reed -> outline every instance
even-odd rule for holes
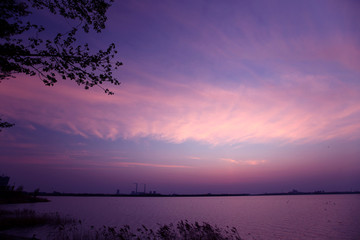
[[[148,228],[144,225],[136,229],[131,229],[131,227],[127,225],[120,227],[111,227],[105,226],[98,228],[91,227],[88,229],[84,229],[80,224],[74,224],[70,226],[62,226],[55,231],[49,234],[48,239],[55,240],[123,240],[136,240],[140,239],[157,240],[172,240],[176,239],[191,240],[199,239],[204,240],[241,240],[236,228],[232,227],[220,228],[205,222],[201,223],[196,222],[191,223],[186,220],[180,221],[176,224],[168,224],[160,225],[155,229]]]
[[[177,239],[192,240],[196,239],[207,240],[241,240],[236,228],[227,227],[223,228],[204,222],[201,223],[197,222],[192,223],[186,220],[179,221],[175,224],[159,224],[154,230],[143,225],[137,228],[132,228],[127,225],[118,227],[112,226],[105,226],[98,228],[84,226],[80,220],[76,221],[75,219],[61,217],[59,213],[39,214],[32,210],[24,209],[14,211],[0,210],[0,231],[23,228],[32,228],[47,225],[52,226],[49,230],[46,239],[51,240],[136,240],[140,239],[157,240],[172,240]],[[21,239],[17,236],[1,235],[0,233],[0,238],[6,236],[6,239]]]

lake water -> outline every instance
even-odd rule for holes
[[[236,227],[242,239],[319,239],[323,240],[334,239],[352,239],[360,239],[360,195],[291,195],[289,196],[250,196],[228,197],[48,197],[52,202],[45,203],[5,205],[0,208],[15,209],[21,209],[25,208],[32,209],[38,212],[58,212],[62,215],[66,215],[83,220],[85,225],[104,226],[119,226],[127,224],[134,228],[143,224],[148,227],[157,228],[157,223],[162,224],[174,223],[186,219],[190,221],[207,222],[222,227],[228,226]]]

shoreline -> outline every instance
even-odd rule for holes
[[[246,193],[236,194],[213,194],[209,193],[205,194],[148,194],[144,193],[132,194],[115,194],[93,193],[57,193],[59,192],[53,193],[39,193],[39,196],[59,196],[94,197],[223,197],[246,196],[284,196],[291,195],[289,196],[296,195],[341,195],[356,194],[360,194],[360,191],[354,191],[352,192],[346,191],[342,192],[299,192],[277,193],[273,193],[251,194]]]

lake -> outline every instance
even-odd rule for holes
[[[236,227],[242,239],[320,239],[324,240],[333,239],[360,239],[360,194],[353,195],[295,195],[273,196],[246,196],[224,197],[47,197],[52,201],[47,203],[4,205],[0,208],[13,209],[21,209],[25,208],[32,209],[38,212],[55,212],[82,220],[85,225],[93,225],[97,227],[105,226],[119,226],[127,224],[134,228],[143,224],[148,227],[155,228],[160,224],[176,223],[180,220],[207,222],[222,227],[228,226]]]

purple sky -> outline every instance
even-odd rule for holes
[[[116,1],[109,11],[107,27],[101,34],[83,35],[85,41],[95,48],[104,47],[114,41],[119,52],[118,57],[125,64],[115,73],[122,83],[121,87],[107,86],[116,93],[110,97],[98,89],[84,90],[73,82],[61,81],[53,87],[46,87],[39,79],[22,76],[0,83],[0,115],[4,119],[17,125],[0,133],[0,174],[10,175],[12,184],[23,185],[29,192],[38,187],[42,191],[115,193],[118,188],[123,194],[135,190],[134,182],[161,193],[250,193],[324,190],[329,191],[360,190],[360,24],[360,3],[356,1],[215,1]],[[35,20],[48,22],[54,32],[68,28],[68,23],[47,14],[40,14]]]

